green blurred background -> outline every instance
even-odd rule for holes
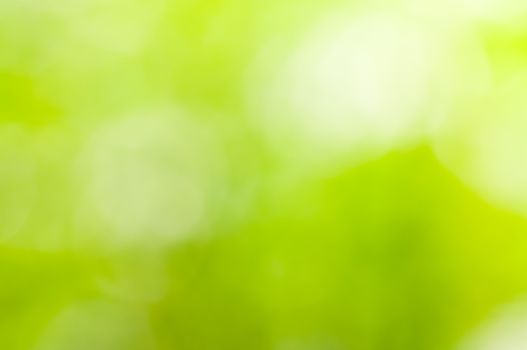
[[[518,350],[527,348],[527,3],[516,0],[42,0],[0,0],[0,350],[89,350]]]

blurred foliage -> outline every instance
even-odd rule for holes
[[[494,320],[502,306],[522,300],[526,294],[527,242],[526,89],[526,7],[514,1],[364,1],[120,0],[2,0],[0,10],[0,348],[10,350],[131,349],[422,350],[464,349],[482,326]],[[476,350],[508,350],[484,346]]]

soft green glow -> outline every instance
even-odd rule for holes
[[[83,350],[513,350],[527,345],[527,311],[523,305],[527,294],[527,173],[526,6],[519,0],[420,1],[222,0],[2,0],[0,8],[0,350]]]

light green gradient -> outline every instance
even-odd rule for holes
[[[527,78],[527,6],[516,0],[423,1],[221,0],[4,0],[0,2],[0,350],[26,350],[507,350],[527,348],[527,277]]]

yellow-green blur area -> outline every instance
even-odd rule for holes
[[[0,0],[0,350],[527,350],[527,2],[517,0]]]

